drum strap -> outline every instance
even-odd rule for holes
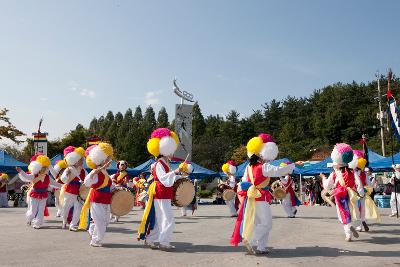
[[[262,195],[259,189],[261,189],[268,186],[269,180],[267,179],[258,185],[256,187],[255,185],[252,167],[248,165],[247,170],[247,174],[250,179],[252,185],[248,188],[247,193],[247,203],[245,209],[244,223],[243,232],[242,236],[245,241],[250,242],[252,238],[256,214],[256,198],[262,197]]]
[[[92,195],[94,190],[98,190],[104,188],[108,186],[109,180],[110,179],[108,175],[105,175],[103,182],[97,189],[90,188],[88,195],[82,208],[80,216],[79,229],[83,230],[87,230],[89,225],[90,219],[90,212],[89,214],[90,208],[90,203],[91,193]]]
[[[121,172],[120,172],[116,180],[117,182],[117,183],[121,181],[123,179],[124,179],[127,174],[127,172],[125,171]]]

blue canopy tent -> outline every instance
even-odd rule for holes
[[[210,177],[215,177],[219,176],[219,174],[211,170],[205,168],[195,163],[191,162],[191,164],[193,167],[193,171],[189,176],[189,178],[194,179],[194,178],[198,179],[202,179]],[[155,161],[155,159],[149,159],[149,160],[145,162],[134,168],[132,170],[138,173],[144,172],[146,175],[150,174],[150,167]],[[179,168],[178,167],[181,162],[179,161],[171,161],[170,163],[171,169],[174,169]]]
[[[5,151],[4,150],[0,150],[0,172],[2,172],[6,173],[10,175],[14,175],[18,173],[17,172],[15,169],[15,167],[19,167],[26,171],[27,171],[27,169],[28,165],[24,163],[17,160],[10,155]]]
[[[314,164],[307,168],[304,168],[301,173],[304,176],[310,176],[317,175],[321,173],[327,174],[331,172],[332,172],[332,167],[328,167],[328,164],[332,164],[332,160],[330,156],[324,160]],[[379,161],[386,158],[382,156],[370,149],[368,149],[368,154],[370,165],[374,170],[373,164],[374,164]],[[399,158],[400,160],[400,155]]]
[[[391,171],[393,162],[392,161],[392,156],[388,156],[390,157],[383,158],[379,160],[372,162],[370,165],[374,172],[377,171]],[[400,164],[400,152],[394,155],[393,156],[394,164]]]
[[[111,165],[108,169],[107,167],[107,172],[110,174],[114,174],[119,171],[116,165],[117,163],[116,161],[112,161]],[[51,164],[54,165],[55,165],[58,160],[62,160],[64,158],[63,155],[59,154],[58,154],[51,159]],[[135,171],[131,168],[129,168],[126,170],[129,175],[134,176],[138,175],[139,173]],[[84,167],[89,173],[91,170],[87,165],[85,161],[84,162]]]

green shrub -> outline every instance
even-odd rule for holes
[[[204,190],[199,191],[198,195],[199,195],[200,198],[208,198],[212,197],[213,193],[212,191],[206,189]]]

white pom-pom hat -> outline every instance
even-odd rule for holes
[[[34,175],[38,174],[42,169],[43,168],[47,168],[49,167],[51,163],[49,158],[46,156],[42,154],[38,153],[31,158],[31,161],[28,167],[29,172]]]
[[[64,149],[64,158],[68,166],[72,166],[74,165],[85,156],[85,150],[81,147],[80,147],[69,146]]]
[[[226,174],[230,174],[235,175],[237,171],[237,167],[235,166],[235,162],[234,162],[231,160],[226,163],[222,165],[222,171]]]
[[[54,169],[58,176],[60,173],[60,171],[66,168],[67,168],[67,164],[65,160],[58,160],[54,166]]]
[[[333,163],[335,163],[339,166],[347,166],[353,159],[353,151],[350,145],[343,143],[338,143],[340,144],[336,144],[331,154],[331,156]]]
[[[91,146],[87,149],[85,153],[86,155],[86,162],[89,168],[94,169],[95,169],[105,164],[107,159],[110,159],[113,155],[113,149],[111,145],[110,144],[101,142],[101,143]]]
[[[147,148],[150,154],[151,154],[155,157],[157,157],[161,155],[164,156],[173,156],[173,155],[178,147],[179,143],[179,139],[177,135],[172,131],[166,128],[158,128],[152,133],[150,138],[147,143]]]
[[[278,147],[274,141],[271,135],[263,133],[260,135],[249,140],[246,147],[247,149],[247,154],[249,158],[254,154],[262,158],[263,160],[268,161],[275,160],[278,155],[279,152]]]

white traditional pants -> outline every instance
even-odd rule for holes
[[[3,207],[8,207],[8,197],[7,192],[0,192],[0,207],[5,208]]]
[[[89,234],[92,236],[91,243],[99,243],[103,240],[106,230],[107,227],[110,221],[110,205],[108,204],[104,204],[92,202],[90,204],[90,214],[93,220],[89,227]]]
[[[256,201],[256,215],[254,228],[253,233],[253,238],[251,242],[251,246],[257,246],[257,250],[262,251],[266,251],[267,249],[269,234],[272,228],[272,215],[270,205],[265,201]]]
[[[395,192],[392,192],[391,194],[391,198],[390,203],[392,214],[396,214],[396,203]],[[399,212],[400,212],[400,192],[397,192],[397,204]]]
[[[296,207],[292,206],[291,198],[290,194],[286,194],[285,198],[283,199],[282,204],[284,210],[288,217],[292,217],[295,216]]]
[[[73,217],[70,226],[77,227],[78,227],[82,205],[78,200],[77,195],[75,195],[65,192],[64,199],[64,205],[62,208],[62,212],[63,224],[67,224],[68,215],[70,210],[72,207],[74,208],[73,213]]]
[[[225,202],[229,209],[230,215],[233,216],[237,215],[237,212],[235,206],[235,198],[231,199],[233,200],[225,201]]]
[[[62,208],[60,204],[59,199],[58,197],[55,197],[55,206],[57,210],[57,216],[61,216],[62,212]]]
[[[29,197],[28,200],[29,201],[28,208],[26,215],[27,222],[31,222],[32,227],[39,227],[43,224],[44,216],[44,212],[46,205],[47,198],[41,199]]]
[[[187,206],[183,207],[180,208],[181,212],[182,217],[183,216],[187,216]]]
[[[155,215],[155,224],[154,228],[147,237],[147,241],[152,242],[159,242],[160,245],[169,246],[171,241],[174,228],[174,217],[171,204],[171,200],[167,199],[154,199]]]
[[[352,238],[353,236],[352,231],[350,229],[352,226],[352,224],[350,223],[346,224],[343,225],[344,229],[345,236],[348,238]]]

